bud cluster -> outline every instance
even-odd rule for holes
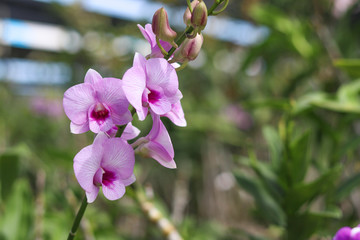
[[[203,37],[201,32],[205,27],[207,23],[208,11],[205,3],[201,0],[193,0],[186,10],[183,17],[185,25],[187,26],[187,32],[190,28],[190,31],[185,33],[185,39],[178,48],[178,46],[175,41],[177,35],[175,31],[171,29],[168,18],[168,14],[164,8],[158,9],[153,16],[152,23],[152,34],[147,30],[146,36],[153,35],[158,49],[154,48],[151,55],[153,56],[155,51],[160,52],[167,58],[171,58],[169,63],[181,63],[185,65],[190,61],[194,61],[200,52],[203,42]],[[174,55],[170,56],[164,45],[160,41],[160,40],[164,41],[177,50],[173,51]],[[149,40],[142,31],[145,37]]]

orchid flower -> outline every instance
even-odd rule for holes
[[[145,119],[148,113],[148,108],[152,109],[152,112],[158,115],[164,115],[172,111],[176,111],[181,115],[180,111],[174,109],[174,104],[179,107],[178,103],[183,96],[178,88],[178,78],[175,70],[165,59],[159,58],[155,58],[147,60],[140,54],[136,53],[134,59],[133,67],[126,71],[123,77],[123,88],[126,96],[131,105],[135,108],[140,121]]]
[[[132,117],[130,112],[128,109],[129,104],[122,88],[123,83],[122,80],[114,78],[102,78],[100,74],[93,69],[89,69],[85,77],[84,83],[76,85],[68,89],[64,94],[63,103],[64,111],[71,121],[70,128],[72,133],[79,134],[90,130],[95,133],[104,132],[108,131],[115,125],[123,125],[131,121]]]
[[[125,186],[132,184],[135,180],[133,172],[135,161],[134,150],[127,142],[120,138],[108,138],[105,133],[99,133],[96,137],[93,144],[82,149],[74,158],[74,169],[75,175],[81,187],[85,190],[88,202],[90,203],[95,200],[101,187],[105,197],[110,200],[115,200],[121,198],[125,193]]]
[[[334,240],[360,240],[360,225],[356,226],[358,227],[352,228],[348,227],[344,227],[338,230],[336,234],[333,239]]]
[[[140,138],[131,145],[134,147],[136,147],[135,152],[139,153],[145,157],[153,158],[165,167],[170,168],[176,168],[176,164],[174,160],[174,151],[172,143],[169,135],[164,125],[161,121],[159,116],[153,113],[151,114],[153,121],[153,125],[151,130],[147,136]]]

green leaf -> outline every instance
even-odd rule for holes
[[[338,59],[334,61],[334,65],[339,68],[346,72],[349,76],[356,78],[360,77],[360,59]]]
[[[293,213],[300,209],[305,203],[309,203],[317,197],[321,196],[321,195],[326,193],[330,190],[334,188],[335,183],[340,175],[342,168],[340,165],[329,170],[316,179],[316,180],[309,183],[302,183],[297,185],[287,193],[285,201],[287,204],[286,208],[288,212]]]
[[[333,210],[315,213],[311,212],[308,212],[300,214],[296,214],[289,217],[287,229],[287,234],[286,239],[296,240],[300,240],[309,239],[311,235],[319,229],[323,229],[326,225],[327,221],[331,220],[331,218],[339,218],[339,209]]]
[[[338,188],[337,187],[335,198],[336,196],[336,200],[341,200],[349,195],[353,190],[354,189],[359,187],[360,185],[360,173],[358,173],[354,175],[342,182]]]
[[[309,166],[310,162],[311,150],[311,146],[309,141],[310,137],[310,131],[307,131],[293,141],[292,141],[290,145],[291,157],[291,161],[289,161],[289,166],[291,170],[291,176],[293,180],[293,182],[301,182],[304,178]]]
[[[266,25],[275,30],[285,35],[285,38],[302,57],[307,58],[313,56],[314,52],[314,48],[310,42],[306,39],[306,35],[305,28],[301,21],[297,19],[292,19],[285,15],[281,10],[277,8],[272,5],[261,4],[257,4],[250,9],[250,13],[253,18],[259,22]]]
[[[307,94],[301,97],[297,100],[293,102],[293,104],[292,113],[295,115],[299,114],[312,108],[316,105],[317,102],[322,102],[326,100],[326,99],[330,96],[326,94],[321,92],[317,92],[313,93]]]
[[[236,179],[240,186],[241,186],[254,197],[258,210],[264,218],[272,223],[277,225],[284,226],[286,218],[284,213],[278,203],[268,192],[261,182],[258,180],[245,175],[245,174],[240,172],[236,172],[235,175]]]
[[[0,232],[8,239],[33,239],[33,232],[34,226],[32,225],[33,219],[34,204],[33,204],[31,192],[30,187],[26,180],[18,179],[14,184],[14,188],[5,204],[5,210],[4,214],[0,219]]]
[[[284,190],[283,188],[278,181],[278,178],[275,172],[274,172],[269,164],[262,162],[257,160],[254,154],[249,154],[251,155],[251,159],[242,157],[241,159],[241,163],[251,168],[252,168],[259,178],[259,179],[266,188],[266,189],[272,196],[275,200],[279,202],[283,200],[282,199],[284,194]]]
[[[5,202],[12,190],[12,187],[14,183],[17,178],[19,169],[19,155],[15,153],[5,153],[1,155],[0,156],[0,179],[1,197]]]
[[[269,147],[270,152],[271,156],[271,161],[273,169],[278,170],[282,156],[283,149],[283,145],[280,137],[278,133],[273,127],[269,126],[266,126],[262,129],[264,137]]]
[[[342,85],[339,89],[336,95],[331,95],[321,92],[317,92],[308,94],[304,96],[299,99],[293,104],[293,108],[292,113],[294,114],[298,114],[313,107],[318,107],[338,112],[353,113],[360,114],[360,106],[358,103],[360,99],[359,97],[360,87],[360,80],[356,80],[347,84]]]

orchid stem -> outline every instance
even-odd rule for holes
[[[181,66],[175,69],[177,71],[181,71],[182,70],[187,66],[188,62],[189,61],[185,61]]]
[[[191,0],[187,0],[187,4],[190,11],[192,14],[193,11],[190,1]]]
[[[70,232],[69,233],[67,240],[73,240],[75,236],[77,230],[80,224],[80,222],[83,216],[87,206],[88,205],[86,196],[84,196],[80,209],[79,209],[75,218]]]
[[[223,7],[219,10],[217,11],[212,11],[212,14],[210,15],[217,15],[224,11],[226,8],[229,2],[229,0],[225,0],[220,3],[225,2]]]
[[[159,36],[158,38],[156,35],[156,42],[161,52],[165,57],[168,53],[163,47],[160,42]]]

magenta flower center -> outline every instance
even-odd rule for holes
[[[108,117],[109,113],[108,109],[106,109],[104,105],[101,103],[97,103],[92,112],[91,111],[91,116],[93,119],[100,120],[104,120]]]
[[[158,101],[161,97],[160,93],[156,91],[150,91],[150,93],[148,95],[148,102],[153,103]]]
[[[105,170],[102,176],[102,185],[108,186],[112,184],[116,179],[116,174],[113,172],[107,171]]]

